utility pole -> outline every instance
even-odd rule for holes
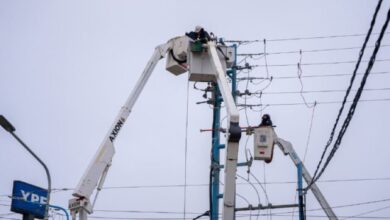
[[[218,87],[217,83],[213,83],[213,94],[212,98],[213,102],[213,112],[212,135],[212,145],[211,156],[210,179],[209,193],[210,201],[210,220],[218,220],[219,214],[219,199],[223,198],[223,195],[219,193],[220,175],[220,171],[221,167],[220,160],[220,150],[225,148],[225,145],[220,145],[220,133],[221,127],[220,123],[221,115],[221,104],[223,100]],[[232,93],[234,101],[236,101],[236,93],[237,89],[236,76],[237,74],[236,69],[237,61],[237,46],[235,43],[233,46],[235,55],[234,62],[232,69],[227,71],[227,75],[231,78],[232,82]]]
[[[212,137],[212,146],[211,161],[210,174],[211,178],[210,185],[210,220],[218,220],[219,206],[219,200],[221,197],[219,192],[220,172],[220,150],[225,146],[221,146],[220,141],[220,114],[222,98],[217,84],[213,82],[213,100],[214,104],[213,111]]]

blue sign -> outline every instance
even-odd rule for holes
[[[32,215],[36,218],[43,219],[45,215],[45,207],[46,209],[48,190],[20,181],[14,181],[13,186],[12,200],[11,207],[11,211],[22,214],[28,214]]]

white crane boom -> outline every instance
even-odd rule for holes
[[[114,155],[115,151],[113,143],[119,132],[129,115],[133,107],[145,85],[159,60],[165,56],[170,49],[172,49],[172,43],[175,39],[175,38],[165,43],[156,47],[154,52],[137,83],[117,116],[93,158],[74,191],[72,195],[75,197],[69,201],[69,206],[73,219],[76,219],[77,212],[79,215],[79,220],[87,220],[87,213],[92,214],[92,206],[90,202],[90,198],[95,189],[100,190],[105,179],[108,169],[111,165],[111,161]]]

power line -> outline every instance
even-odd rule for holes
[[[354,75],[352,76],[350,84],[348,88],[334,126],[333,127],[332,132],[328,141],[326,145],[313,177],[313,179],[307,188],[309,188],[313,183],[319,179],[327,167],[340,145],[344,135],[353,117],[356,108],[359,101],[365,85],[366,81],[375,62],[376,56],[378,51],[386,29],[390,19],[390,7],[387,14],[386,21],[382,27],[381,32],[376,42],[376,46],[371,56],[370,61],[367,67],[359,88],[354,98],[351,106],[340,130],[337,137],[336,141],[333,146],[331,151],[328,156],[321,170],[319,172],[322,161],[327,150],[333,139],[334,132],[337,126],[339,119],[344,108],[344,106],[352,86],[358,68],[360,63],[361,58],[363,55],[365,46],[369,38],[375,22],[376,17],[381,5],[382,1],[383,0],[379,0],[370,28],[365,41],[362,48],[359,58],[354,71]]]
[[[304,153],[302,162],[305,163],[307,154],[309,147],[311,136],[313,125],[314,118],[316,106],[316,104],[315,104],[312,110],[312,112],[309,128],[307,137],[306,141],[306,145]]]
[[[390,208],[390,206],[387,206],[379,208],[364,212],[357,214],[356,215],[345,218],[344,219],[356,218],[364,215],[380,211]]]
[[[302,63],[299,65],[304,66],[308,66],[325,65],[334,65],[345,64],[356,63],[356,61],[337,61],[333,62],[320,62],[306,63]],[[288,64],[268,64],[268,67],[282,67],[297,66],[297,63],[293,63]],[[379,59],[375,61],[378,62],[386,62],[390,61],[390,59]],[[360,62],[369,62],[369,60],[363,60]],[[264,67],[266,65],[257,65],[260,67]]]
[[[315,103],[311,105],[307,103],[306,99],[302,92],[304,88],[303,82],[301,77],[303,73],[301,66],[302,66],[302,53],[300,50],[299,57],[300,55],[299,62],[297,64],[297,79],[299,80],[300,86],[300,93],[299,93],[302,99],[302,100],[305,104],[307,108],[314,108],[316,106],[316,102],[313,102]]]
[[[237,104],[238,107],[247,107],[252,108],[256,107],[275,106],[286,106],[307,105],[303,102],[297,102],[293,103],[279,103],[261,104]],[[315,102],[317,105],[328,104],[339,104],[343,102],[341,101],[318,101],[314,102],[310,102],[306,104],[312,104],[312,106]],[[383,102],[390,101],[390,98],[384,98],[382,99],[370,99],[360,100],[360,102]],[[352,101],[346,101],[349,102],[354,102]]]
[[[341,205],[334,206],[330,207],[333,209],[337,209],[353,207],[365,205],[369,205],[374,204],[388,202],[390,201],[390,198],[385,198],[387,199],[374,200],[363,202],[353,203]],[[315,208],[311,209],[306,209],[307,212],[313,212],[323,210],[323,208]],[[282,212],[278,212],[274,214],[290,214],[298,211],[286,211]]]
[[[162,211],[154,210],[156,211],[148,210],[117,210],[103,209],[101,210],[94,210],[94,212],[112,213],[138,213],[155,214],[172,214],[183,215],[183,212],[177,211]],[[186,211],[187,214],[202,214],[204,213],[196,212],[190,212]]]
[[[263,95],[267,95],[282,94],[291,94],[308,93],[333,93],[342,92],[346,92],[346,90],[342,89],[331,89],[329,90],[303,90],[302,92],[300,91],[284,91],[266,92],[262,92]],[[386,91],[390,90],[390,88],[370,88],[368,89],[364,89],[364,91]],[[353,91],[358,91],[356,90],[350,90]],[[251,93],[254,94],[256,93]]]
[[[240,175],[238,174],[236,174],[236,176],[246,181],[247,181],[248,185],[249,183],[252,188],[253,188],[256,193],[259,205],[261,202],[260,195],[257,189],[254,184]],[[269,204],[268,198],[267,196],[267,201]]]
[[[374,209],[369,211],[364,212],[350,216],[337,216],[345,219],[354,218],[367,218],[371,219],[371,218],[375,219],[379,218],[380,219],[387,219],[390,217],[381,217],[377,216],[367,217],[361,217],[361,216],[372,213],[384,210],[390,208],[390,206],[387,205],[387,206],[379,208]],[[332,207],[333,209],[338,208],[343,208],[355,206],[371,204],[381,202],[385,202],[390,200],[390,199],[384,199],[386,200],[381,200],[377,201],[360,203],[348,205],[338,206]],[[285,216],[282,214],[288,214],[292,212],[281,212],[279,213],[273,213],[277,216]],[[318,209],[305,210],[308,211],[315,211],[322,210],[322,208],[316,208]],[[329,218],[326,216],[322,216],[308,215],[306,216],[317,217],[324,217]]]
[[[307,40],[326,39],[342,38],[357,37],[366,36],[366,32],[365,34],[351,34],[337,35],[317,36],[300,37],[282,38],[266,39],[267,41],[272,42],[290,41]],[[264,40],[224,40],[224,42],[229,43],[235,43],[244,44],[261,42]],[[372,33],[372,35],[379,35],[379,33]],[[386,34],[390,33],[390,32],[385,32],[385,34]]]
[[[341,77],[350,76],[353,74],[344,73],[346,74],[339,73],[337,74],[311,74],[307,75],[307,74],[301,76],[301,78],[317,78],[336,77]],[[264,80],[268,78],[264,77],[240,77],[236,79],[238,80],[236,81],[250,80],[248,81],[260,80]],[[275,79],[295,79],[298,77],[295,75],[288,75],[286,76],[272,76],[274,80]],[[390,72],[383,71],[381,72],[375,72],[369,73],[372,75],[383,75],[390,74]],[[363,75],[363,73],[358,73],[355,75]]]
[[[171,211],[151,210],[120,210],[106,209],[104,210],[94,210],[95,212],[112,213],[126,213],[147,214],[176,214],[180,215],[184,213],[177,211]],[[358,206],[374,204],[386,202],[390,202],[390,198],[385,199],[375,200],[374,200],[363,202],[346,204],[342,205],[335,206],[331,207],[335,209],[338,208],[345,208]],[[284,214],[293,213],[290,211],[286,212],[281,212],[273,213],[276,215],[280,215]],[[313,209],[311,209],[305,210],[309,212],[315,211],[322,210],[322,208],[317,208]],[[197,215],[203,213],[197,212],[187,212],[188,214],[192,214]],[[11,213],[3,213],[4,214],[0,214],[1,215],[6,215]],[[99,216],[94,216],[94,217],[98,218],[102,218]],[[107,215],[107,218],[116,218],[114,217],[108,217]]]
[[[331,77],[339,77],[350,76],[353,74],[312,74],[310,75],[304,75],[300,77],[303,78],[314,78]],[[297,77],[295,76],[273,76],[274,79],[294,79]],[[372,75],[379,75],[390,74],[390,72],[382,71],[384,72],[375,72],[369,73]],[[358,73],[355,75],[363,75],[363,73]]]
[[[267,204],[268,204],[272,203],[270,202],[266,188],[266,182],[264,179],[264,187],[263,185],[256,177],[252,172],[251,173],[249,169],[248,168],[249,175],[253,177],[258,185],[260,186],[263,191],[266,198]],[[270,216],[272,216],[272,212],[270,208],[269,210]],[[258,212],[259,214],[260,210],[259,208]],[[249,181],[249,177],[248,175],[248,179]],[[259,203],[260,205],[260,202]]]
[[[166,184],[164,185],[144,185],[122,186],[104,187],[102,188],[106,190],[119,189],[138,189],[143,188],[147,189],[150,188],[180,188],[185,186],[182,184]],[[317,182],[328,183],[351,182],[356,182],[377,181],[390,181],[390,177],[378,177],[374,178],[358,178],[342,179],[338,179],[320,180]],[[296,184],[296,181],[291,181],[288,180],[284,181],[275,181],[267,182],[267,185],[272,184]],[[204,187],[210,185],[207,183],[202,183],[198,184],[187,184],[187,187]],[[69,191],[74,189],[72,188],[54,188],[53,190],[54,192],[65,191]],[[250,183],[244,182],[239,182],[241,183],[237,183],[237,185],[247,185]],[[264,182],[261,183],[264,184]]]
[[[304,53],[310,53],[323,52],[338,51],[353,50],[362,48],[360,47],[343,47],[341,48],[331,48],[317,49],[305,50],[301,50],[303,54]],[[290,51],[287,51],[271,52],[266,55],[271,55],[288,54],[295,54],[300,52],[300,50],[294,50]],[[380,47],[389,47],[390,45],[383,45]],[[374,48],[374,46],[368,46],[365,48]]]
[[[131,213],[150,214],[183,214],[182,212],[168,211],[155,211],[135,210],[115,210],[110,209],[106,210],[94,210],[98,212],[109,213]],[[345,204],[343,205],[333,206],[330,208],[334,209],[337,209],[353,207],[359,206],[376,204],[380,203],[389,202],[390,198],[385,198],[387,199],[374,200],[362,202]],[[292,213],[292,211],[286,211],[284,212],[277,212],[273,214],[278,215],[279,215]],[[312,212],[322,210],[322,208],[316,208],[312,209],[308,209],[305,211]],[[191,214],[198,215],[203,213],[197,212],[188,212],[188,214]],[[362,214],[357,214],[360,215]]]
[[[192,219],[194,220],[199,219],[204,216],[210,216],[210,211],[207,211],[203,213]]]
[[[186,108],[185,127],[185,140],[184,159],[184,164],[185,162],[184,169],[184,180],[183,199],[183,208],[184,212],[183,216],[185,220],[186,216],[186,210],[187,192],[187,163],[188,145],[188,129],[189,111],[189,80],[187,83]]]
[[[390,216],[383,216],[385,217],[377,216],[368,216],[362,217],[344,216],[338,216],[336,217],[343,218],[350,218],[352,217],[358,219],[390,219]],[[306,217],[315,218],[320,218],[329,219],[329,217],[324,215],[305,215]],[[288,218],[292,219],[290,215],[283,215],[273,214],[273,216]],[[241,215],[243,216],[238,216],[236,217],[242,218],[247,217],[247,215]],[[260,216],[268,216],[268,214],[260,214]]]
[[[390,201],[390,199],[381,199],[383,200],[378,200],[363,202],[334,206],[331,208],[335,209],[352,207],[366,205],[381,203]],[[361,213],[353,215],[345,216],[340,216],[338,217],[347,218],[362,218],[361,216],[364,215],[380,211],[386,209],[390,208],[390,206],[387,205],[387,206],[375,209]],[[158,217],[160,218],[152,217],[143,217],[145,218],[140,217],[136,218],[132,217],[126,217],[96,216],[91,216],[91,218],[95,218],[118,219],[167,219],[169,218],[164,218]],[[126,210],[125,212],[137,213],[150,214],[156,214],[167,213],[165,212],[157,211],[149,212],[145,212],[137,210]],[[285,214],[293,213],[290,211],[287,212],[280,212],[274,213],[271,215],[278,216],[290,216]],[[317,208],[315,209],[311,209],[305,211],[311,212],[315,211],[322,210],[321,208]],[[327,216],[322,216],[310,214],[306,216],[310,217],[325,217]],[[374,219],[379,218],[381,219],[385,217],[369,217],[367,216],[363,218],[374,218]],[[249,215],[242,214],[241,215],[237,215],[237,217],[246,217]],[[268,214],[256,214],[258,215],[253,215],[256,216],[268,216]],[[107,210],[110,212],[115,212],[118,210]],[[205,215],[208,212],[204,212],[200,217]],[[198,214],[200,213],[193,212],[193,214],[199,215]],[[180,214],[182,213],[176,212],[174,213],[176,214]],[[179,219],[177,218],[172,218],[172,217],[168,219]],[[191,218],[185,218],[188,219],[193,219]]]
[[[365,34],[348,34],[344,35],[334,35],[322,36],[304,37],[287,38],[271,39],[266,41],[270,41],[275,42],[280,41],[289,41],[306,40],[323,39],[341,38],[354,37],[359,37],[367,35]],[[373,33],[373,35],[377,35],[380,33]],[[386,34],[390,33],[390,32],[385,32]]]
[[[158,219],[165,220],[178,219],[183,219],[183,217],[118,217],[100,216],[94,216],[92,215],[87,218],[98,219],[110,219],[114,220],[115,219],[120,220],[124,220],[126,219],[131,220],[135,219],[146,220],[154,220]],[[194,219],[192,218],[184,218],[187,219]]]
[[[332,48],[314,49],[300,50],[280,51],[263,53],[241,53],[236,55],[238,56],[253,57],[257,56],[272,55],[291,54],[294,54],[302,52],[303,53],[314,53],[323,52],[340,51],[353,50],[357,49],[361,49],[361,45],[360,47],[346,47]],[[381,47],[389,47],[390,45],[386,45],[381,45]],[[373,48],[376,46],[366,46],[366,48]]]

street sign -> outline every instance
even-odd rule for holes
[[[45,217],[45,207],[46,209],[48,191],[47,190],[27,183],[20,181],[15,180],[13,186],[12,200],[11,207],[11,211],[22,214],[33,215],[35,218],[42,219]]]

